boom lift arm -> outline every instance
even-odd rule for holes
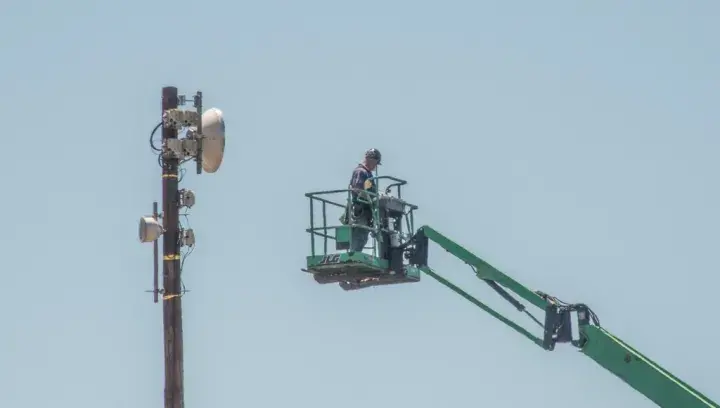
[[[539,346],[547,350],[554,350],[556,343],[570,343],[602,367],[615,375],[659,406],[665,408],[720,408],[720,406],[698,391],[675,376],[619,338],[600,326],[600,322],[590,308],[583,304],[567,304],[545,293],[532,291],[501,272],[431,227],[422,226],[413,239],[418,240],[420,247],[432,241],[473,268],[477,277],[487,283],[520,311],[528,313],[524,306],[510,295],[506,288],[535,306],[545,310],[544,337],[540,338],[508,319],[439,275],[426,265],[420,266],[420,270],[525,336]],[[572,339],[571,319],[573,311],[577,315],[579,339]]]
[[[348,211],[352,205],[349,189],[315,192],[305,194],[310,200],[310,227],[306,231],[311,234],[311,254],[306,257],[307,266],[303,271],[312,274],[316,282],[323,284],[337,284],[346,291],[363,289],[376,286],[418,282],[423,273],[433,278],[515,330],[543,349],[552,351],[558,343],[568,343],[659,406],[665,408],[720,408],[720,406],[602,327],[596,315],[584,304],[568,304],[542,292],[530,290],[429,226],[423,226],[415,232],[413,211],[418,207],[401,199],[401,188],[408,182],[389,176],[373,178],[375,183],[382,179],[391,181],[384,193],[372,194],[366,210],[372,215],[372,226],[344,222],[340,225],[328,226],[327,209],[335,207]],[[428,264],[428,248],[430,240],[470,266],[478,277],[521,312],[528,314],[543,330],[542,338],[534,335],[436,273]],[[353,235],[362,230],[369,231],[373,238],[372,253],[349,251]],[[544,322],[534,318],[520,301],[514,298],[511,292],[545,312]],[[314,213],[318,204],[322,211],[322,226],[316,227]],[[573,316],[578,322],[578,338],[574,340],[572,326]],[[343,202],[336,202],[326,197],[333,194],[345,195]],[[320,255],[316,249],[316,236],[322,237],[323,249]],[[334,240],[336,252],[328,253],[328,242]],[[394,186],[396,194],[390,194]]]

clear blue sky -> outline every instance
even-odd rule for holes
[[[719,154],[720,53],[718,49],[720,6],[716,1],[492,2],[243,2],[137,1],[95,2],[9,1],[0,17],[4,130],[2,272],[0,359],[0,405],[4,408],[154,408],[162,406],[163,381],[161,307],[151,302],[151,246],[137,243],[137,221],[159,197],[160,171],[148,145],[148,135],[160,116],[160,87],[173,84],[187,94],[203,89],[207,104],[224,110],[229,134],[225,162],[218,174],[187,177],[183,185],[196,191],[198,200],[191,219],[199,244],[187,263],[183,280],[192,291],[185,298],[186,407],[508,407],[650,407],[655,406],[570,347],[548,354],[434,281],[353,293],[317,284],[301,271],[309,247],[307,190],[342,188],[365,148],[378,147],[384,154],[383,172],[411,180],[406,196],[421,207],[417,222],[436,227],[521,282],[569,301],[590,303],[605,326],[714,399],[720,401],[717,304],[720,232]],[[434,246],[430,261],[436,269],[502,310],[510,310],[462,264]],[[170,26],[174,37],[161,37]]]

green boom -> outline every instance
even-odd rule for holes
[[[658,364],[600,326],[591,324],[589,317],[583,314],[590,310],[580,305],[578,315],[580,339],[571,342],[587,356],[659,406],[665,408],[720,408],[716,403],[663,368]],[[487,281],[494,282],[515,293],[538,308],[547,309],[548,301],[553,299],[544,294],[532,291],[496,269],[464,248],[430,227],[424,226],[417,231],[459,259],[473,267],[478,278]],[[507,325],[524,335],[540,347],[548,348],[545,341],[504,317],[483,303],[440,276],[425,265],[419,269],[456,292]]]
[[[408,182],[389,176],[382,176],[372,179],[376,183],[383,179],[390,181],[385,194],[371,194],[368,202],[374,222],[372,226],[362,226],[346,221],[338,225],[328,225],[327,210],[332,207],[346,212],[353,206],[349,189],[323,191],[305,194],[310,200],[310,226],[306,231],[311,234],[311,253],[306,258],[307,266],[303,271],[312,274],[316,282],[323,284],[338,284],[344,290],[359,290],[374,286],[403,284],[419,282],[423,273],[433,278],[518,332],[543,349],[552,351],[558,343],[569,343],[659,406],[666,408],[720,408],[717,404],[600,326],[597,316],[585,304],[569,304],[542,292],[530,290],[432,228],[424,226],[415,232],[413,212],[418,207],[403,200],[400,189]],[[544,330],[541,338],[510,320],[436,273],[428,265],[428,244],[430,240],[470,266],[478,278],[488,285],[518,310],[527,314]],[[348,249],[353,235],[363,229],[368,229],[376,239],[371,254],[362,251],[354,252]],[[511,292],[545,312],[545,319],[542,323],[529,313],[525,305],[513,297]],[[319,205],[322,214],[320,226],[315,226],[314,205]],[[574,314],[578,323],[578,339],[573,338],[571,318]],[[316,236],[322,239],[322,253],[315,252]],[[336,193],[344,197],[341,201],[334,201],[328,197]],[[335,252],[331,252],[327,244],[335,241]],[[389,193],[392,188],[396,188],[396,197]]]

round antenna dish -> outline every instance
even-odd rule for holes
[[[139,239],[142,243],[152,242],[158,239],[163,232],[163,228],[157,220],[151,216],[145,216],[141,218],[139,224]]]
[[[202,114],[202,133],[204,137],[202,143],[202,166],[204,172],[211,173],[216,172],[220,166],[224,155],[225,141],[225,124],[222,111],[216,108],[211,108]]]

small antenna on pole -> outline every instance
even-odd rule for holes
[[[182,164],[195,159],[197,174],[216,172],[222,163],[225,145],[225,126],[222,111],[212,108],[203,113],[202,92],[198,91],[193,98],[194,111],[178,109],[186,103],[186,97],[178,94],[178,88],[169,86],[162,89],[162,119],[152,132],[150,139],[151,148],[157,153],[157,159],[162,171],[162,213],[158,209],[158,203],[154,201],[152,215],[140,217],[138,233],[139,240],[144,243],[153,242],[153,302],[157,303],[162,299],[163,311],[165,370],[165,408],[184,408],[182,313],[182,297],[187,291],[182,283],[181,274],[185,259],[195,249],[195,235],[193,229],[181,223],[181,216],[187,218],[189,209],[195,205],[196,197],[192,190],[179,188],[183,173]],[[159,240],[161,236],[163,241],[163,281],[161,290],[159,280]],[[162,127],[162,146],[155,146],[153,135]],[[180,137],[181,131],[185,131],[185,138]],[[188,249],[183,255],[183,247]]]

